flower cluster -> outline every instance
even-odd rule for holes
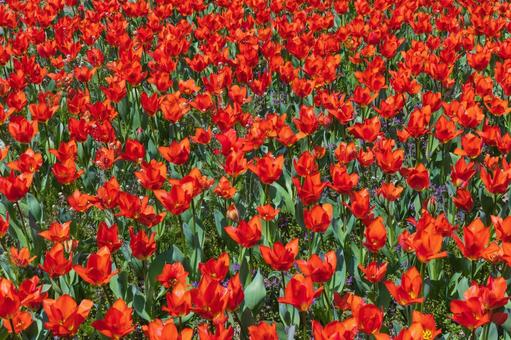
[[[0,4],[0,337],[35,339],[51,338],[216,339],[385,339],[412,340],[441,338],[504,339],[511,338],[509,277],[511,269],[511,2],[496,0],[128,0],[4,0]]]

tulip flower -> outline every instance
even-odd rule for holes
[[[294,262],[299,250],[299,239],[295,239],[284,245],[279,242],[275,242],[271,248],[267,246],[262,245],[259,247],[261,255],[266,264],[268,264],[272,269],[280,271],[287,271],[293,266]]]
[[[398,287],[393,281],[385,281],[385,285],[387,289],[397,303],[404,306],[416,303],[421,303],[424,301],[424,297],[419,297],[422,293],[422,278],[419,272],[415,267],[411,267],[402,275],[401,279],[401,283]]]
[[[229,256],[225,251],[216,259],[213,258],[204,263],[199,263],[199,269],[203,276],[207,276],[213,280],[221,281],[225,278],[229,271],[229,262],[230,264]]]
[[[296,263],[302,272],[306,277],[310,277],[314,282],[326,282],[330,280],[335,271],[337,267],[337,259],[336,255],[334,251],[329,251],[324,256],[324,262],[317,254],[313,254],[308,261],[301,260],[297,260]]]
[[[418,338],[423,339],[425,338],[433,340],[439,335],[441,334],[441,330],[436,328],[436,323],[432,315],[428,314],[424,314],[418,311],[412,311],[412,323],[409,328],[402,329],[395,340],[415,339]]]
[[[164,265],[161,272],[155,279],[166,288],[172,288],[179,283],[186,284],[188,273],[180,262],[175,262],[177,263],[165,264]]]
[[[306,228],[314,232],[318,232],[322,233],[326,231],[330,225],[332,219],[333,213],[333,209],[332,204],[326,203],[316,205],[309,209],[304,209],[303,215],[304,221]]]
[[[370,263],[365,267],[361,264],[358,265],[358,267],[363,274],[364,274],[364,278],[368,281],[372,283],[376,283],[381,281],[384,277],[387,271],[388,262],[385,262],[381,265],[374,261]]]
[[[172,316],[182,316],[188,314],[191,308],[191,297],[190,292],[186,285],[182,283],[178,283],[173,287],[172,291],[166,294],[167,305],[162,307],[162,310],[168,312]]]
[[[69,239],[70,235],[70,229],[71,221],[63,223],[55,222],[51,223],[49,229],[39,233],[40,236],[47,240],[55,243],[58,242],[63,242]]]
[[[471,223],[467,226],[463,228],[463,242],[455,233],[453,237],[458,247],[464,256],[472,260],[476,260],[484,256],[488,248],[488,244],[490,240],[490,228],[485,227],[481,220],[478,218]]]
[[[64,246],[60,243],[56,243],[46,254],[44,258],[44,263],[41,265],[39,265],[40,268],[50,275],[50,277],[56,277],[61,276],[68,273],[71,269],[72,265],[72,253],[69,254],[69,259],[65,258],[64,250]]]
[[[266,184],[270,184],[274,182],[280,178],[282,171],[284,160],[284,156],[282,155],[275,157],[270,153],[256,160],[248,166],[248,169],[258,176],[262,183]]]
[[[112,339],[119,339],[133,332],[135,328],[133,325],[132,314],[133,309],[128,307],[123,299],[118,299],[107,311],[102,319],[92,322],[92,326],[103,335]]]
[[[265,322],[261,322],[256,325],[252,325],[248,327],[248,330],[250,339],[278,340],[279,339],[277,333],[276,324],[274,323],[270,324]]]
[[[259,216],[255,215],[257,216],[252,217],[248,222],[243,220],[239,222],[238,227],[228,226],[224,228],[227,234],[237,243],[241,246],[246,248],[250,248],[255,245],[260,241],[262,234],[262,228]]]
[[[312,326],[313,334],[315,340],[343,339],[354,339],[358,331],[357,328],[357,322],[355,318],[351,318],[341,321],[333,321],[329,323],[324,326],[322,326],[320,322],[315,320],[312,322]]]
[[[383,217],[378,217],[370,223],[365,229],[365,240],[363,244],[370,252],[376,253],[385,245],[387,238],[387,232],[385,227],[383,223]]]
[[[143,331],[150,340],[161,340],[172,339],[187,340],[191,340],[193,336],[193,330],[190,328],[185,328],[180,331],[179,332],[171,318],[163,322],[161,319],[155,319],[148,324],[141,327]]]
[[[136,234],[133,227],[129,227],[130,241],[130,248],[132,252],[133,256],[140,260],[144,260],[151,256],[156,250],[155,233],[150,233],[150,235],[147,235],[144,230],[141,230]]]
[[[103,221],[98,224],[98,228],[96,236],[96,241],[98,248],[107,247],[111,253],[116,252],[122,245],[122,241],[119,237],[118,232],[118,227],[115,223],[109,226]]]
[[[17,312],[21,302],[16,288],[13,283],[9,280],[5,278],[0,278],[0,318],[11,319]]]
[[[85,266],[76,265],[73,267],[75,271],[82,279],[90,284],[97,286],[101,286],[109,283],[112,277],[117,274],[117,270],[112,272],[112,262],[110,250],[106,246],[99,249],[97,253],[90,255]]]
[[[295,274],[290,280],[287,284],[285,288],[285,296],[278,298],[279,303],[289,304],[297,308],[301,312],[307,312],[313,303],[315,298],[319,296],[323,290],[322,287],[315,290],[313,284],[311,277],[306,277],[301,274]]]
[[[92,301],[85,299],[81,301],[79,306],[71,296],[65,294],[55,300],[51,299],[45,299],[43,302],[43,308],[47,316],[48,320],[45,324],[45,328],[51,331],[54,336],[65,337],[72,337],[77,334],[80,326],[87,318],[93,305]]]

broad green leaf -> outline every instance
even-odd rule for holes
[[[245,301],[245,306],[254,311],[266,297],[266,289],[264,283],[264,279],[259,270],[256,275],[249,285],[244,289]]]

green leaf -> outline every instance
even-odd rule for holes
[[[264,285],[264,279],[259,270],[256,275],[250,284],[246,287],[244,291],[245,299],[245,306],[254,311],[264,299],[266,296],[266,289]]]
[[[147,313],[146,308],[146,298],[142,293],[137,290],[134,297],[133,302],[133,307],[135,311],[139,316],[147,321],[151,321],[151,316]]]
[[[120,272],[112,278],[109,284],[109,286],[112,291],[117,298],[121,298],[125,300],[127,300],[128,285],[128,274],[125,272]]]
[[[27,201],[29,213],[30,214],[34,217],[37,222],[40,222],[42,219],[42,212],[41,205],[37,199],[30,193],[28,193],[27,196]]]

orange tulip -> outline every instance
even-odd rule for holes
[[[337,267],[337,259],[336,255],[334,251],[328,251],[324,256],[324,261],[317,255],[313,253],[308,261],[302,260],[297,260],[296,263],[304,275],[311,278],[313,282],[326,282],[330,280],[334,273]]]
[[[70,229],[71,221],[67,221],[69,222],[61,223],[55,222],[51,223],[49,229],[41,232],[38,234],[45,239],[55,243],[59,242],[63,242],[69,239],[70,235]]]
[[[56,300],[50,299],[45,299],[43,302],[43,308],[49,320],[44,324],[45,328],[52,332],[53,336],[66,337],[72,337],[76,335],[80,326],[87,318],[93,305],[92,301],[85,299],[78,305],[72,297],[66,294],[64,294]]]
[[[3,319],[2,322],[3,326],[7,329],[8,334],[19,334],[28,328],[33,322],[31,313],[24,311],[18,311],[9,319]],[[11,327],[14,326],[14,330],[13,327]]]
[[[180,283],[182,284],[186,284],[188,273],[180,262],[170,264],[166,263],[163,267],[161,273],[156,277],[157,281],[161,284],[166,288],[172,288],[176,285]]]
[[[72,254],[73,253],[69,254],[69,259],[66,259],[64,253],[64,246],[60,243],[56,243],[46,254],[44,259],[44,263],[38,266],[44,271],[51,277],[56,277],[61,276],[67,274],[71,270],[72,266]]]
[[[248,222],[243,220],[239,222],[238,227],[228,226],[224,228],[227,234],[237,243],[241,246],[246,248],[250,248],[255,245],[260,241],[262,234],[262,228],[259,216],[253,216]]]
[[[22,268],[27,267],[36,257],[37,256],[30,257],[30,253],[28,248],[24,247],[25,248],[18,249],[14,247],[9,248],[10,257],[10,261],[16,266]]]
[[[424,314],[418,311],[413,311],[412,316],[412,322],[409,328],[406,328],[400,331],[400,332],[396,338],[396,340],[413,340],[434,339],[441,334],[441,330],[436,328],[436,324],[433,315],[428,314]]]
[[[175,141],[171,143],[168,147],[159,147],[159,151],[163,158],[167,160],[167,161],[176,165],[180,165],[185,164],[188,160],[190,153],[190,145],[189,140],[190,139],[186,138],[181,141]]]
[[[102,319],[92,322],[92,326],[103,335],[112,339],[119,339],[131,333],[136,328],[133,326],[132,313],[133,309],[128,307],[123,299],[118,299],[107,311]]]
[[[190,328],[184,328],[179,332],[172,319],[170,319],[163,321],[160,319],[155,319],[148,324],[142,326],[142,330],[150,340],[165,340],[169,339],[176,340],[191,340],[193,336],[193,330]]]
[[[383,223],[383,217],[378,217],[375,219],[366,226],[365,231],[365,240],[363,244],[369,251],[375,253],[379,251],[385,244],[387,239],[387,235],[386,228]]]
[[[350,318],[343,321],[333,321],[324,326],[321,325],[319,321],[314,320],[312,323],[312,327],[313,335],[315,340],[345,339],[355,339],[357,332],[357,323],[355,318]]]
[[[276,323],[269,324],[262,321],[256,325],[252,325],[248,327],[249,337],[250,340],[277,340],[279,339],[277,334]]]
[[[306,277],[300,274],[295,274],[290,280],[287,284],[285,289],[285,293],[284,297],[278,298],[278,302],[292,305],[300,311],[305,313],[310,308],[315,298],[320,295],[323,289],[322,287],[316,290],[314,290],[313,282],[311,277]]]
[[[368,281],[372,283],[376,283],[381,281],[385,276],[387,269],[388,264],[389,263],[385,262],[381,265],[380,266],[377,262],[373,261],[374,262],[371,262],[365,267],[361,264],[358,265],[359,270],[364,274],[364,278]]]
[[[411,267],[403,274],[401,278],[401,282],[400,286],[396,286],[392,281],[385,281],[385,285],[387,289],[397,303],[404,306],[416,303],[421,303],[424,301],[424,297],[419,297],[422,293],[422,278],[416,267]]]
[[[330,225],[332,219],[333,213],[333,209],[332,204],[326,203],[316,205],[308,209],[304,209],[303,214],[304,223],[306,228],[314,232],[318,232],[322,233],[326,231]]]
[[[168,312],[172,316],[182,316],[188,314],[191,308],[191,297],[190,292],[186,285],[182,283],[178,283],[172,287],[172,291],[166,294],[167,305],[162,307],[162,310]]]
[[[99,249],[97,253],[91,254],[88,259],[85,268],[84,266],[76,265],[73,267],[75,271],[82,279],[90,284],[97,286],[101,286],[109,283],[112,277],[117,274],[117,270],[112,272],[112,262],[110,250],[106,246]]]
[[[428,188],[430,184],[429,175],[428,171],[425,166],[421,163],[414,168],[402,169],[401,171],[402,175],[406,177],[406,181],[411,188],[417,191],[421,191]]]
[[[270,184],[274,182],[279,179],[282,174],[282,172],[284,161],[284,156],[282,155],[275,157],[270,153],[269,153],[264,156],[256,160],[248,166],[248,169],[258,176],[262,183],[266,184]]]
[[[486,228],[481,220],[478,218],[471,223],[467,226],[463,228],[463,241],[454,233],[453,238],[463,255],[469,259],[476,260],[484,256],[487,248],[490,241],[490,227]]]
[[[493,225],[494,225],[496,233],[497,238],[503,242],[511,242],[511,216],[509,216],[503,219],[503,218],[496,216],[491,215],[491,220]]]
[[[284,245],[279,242],[275,242],[272,248],[265,246],[261,245],[259,248],[263,259],[272,269],[279,271],[285,271],[289,270],[292,266],[298,253],[299,249],[299,239],[295,239]]]

